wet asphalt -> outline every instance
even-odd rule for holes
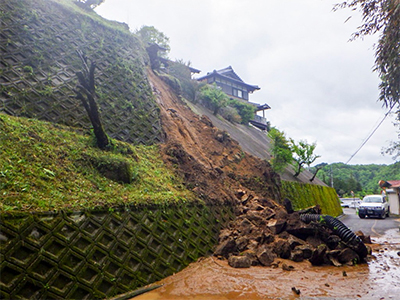
[[[359,218],[356,213],[356,209],[352,208],[344,208],[343,210],[344,214],[340,218],[341,221],[354,232],[360,230],[366,235],[370,235],[372,237],[381,237],[389,230],[399,229],[400,223],[400,217],[391,215],[391,216],[385,219],[373,218],[368,217],[364,219]]]

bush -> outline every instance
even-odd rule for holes
[[[254,118],[255,110],[256,110],[255,106],[252,105],[248,103],[243,102],[239,100],[234,99],[230,99],[229,102],[229,106],[230,106],[234,107],[237,111],[241,118],[241,123],[245,125],[247,125],[251,119],[252,120]]]
[[[271,164],[274,171],[279,172],[283,170],[288,165],[293,161],[292,153],[289,142],[286,138],[283,132],[280,132],[277,128],[272,128],[269,133],[269,137],[271,138],[273,143]]]
[[[237,109],[227,106],[229,107],[222,108],[220,112],[221,116],[225,119],[233,123],[241,123],[242,121],[242,119],[239,114],[237,110]]]
[[[206,106],[213,110],[213,114],[216,115],[219,113],[220,109],[227,106],[229,99],[229,98],[215,83],[212,85],[205,85],[205,86],[201,88],[200,93],[201,91],[201,99]]]

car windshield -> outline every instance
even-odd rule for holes
[[[383,201],[381,197],[365,197],[363,200],[363,202],[370,203],[382,203]]]

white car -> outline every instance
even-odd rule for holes
[[[362,201],[358,198],[340,198],[340,202],[342,207],[347,208],[358,208],[359,205]]]
[[[364,218],[367,216],[369,217],[374,216],[382,218],[382,219],[387,217],[385,216],[389,216],[389,204],[386,198],[386,196],[382,195],[369,195],[364,197],[362,202],[361,203],[358,208],[358,214],[360,218]]]

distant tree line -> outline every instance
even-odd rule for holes
[[[400,180],[400,162],[389,165],[379,165],[375,164],[363,165],[348,165],[343,163],[325,164],[327,163],[320,164],[310,168],[310,171],[314,171],[318,168],[320,168],[317,177],[330,186],[333,182],[333,186],[340,197],[351,197],[353,194],[358,197],[362,197],[368,194],[375,194],[381,192],[378,184],[379,180]]]

